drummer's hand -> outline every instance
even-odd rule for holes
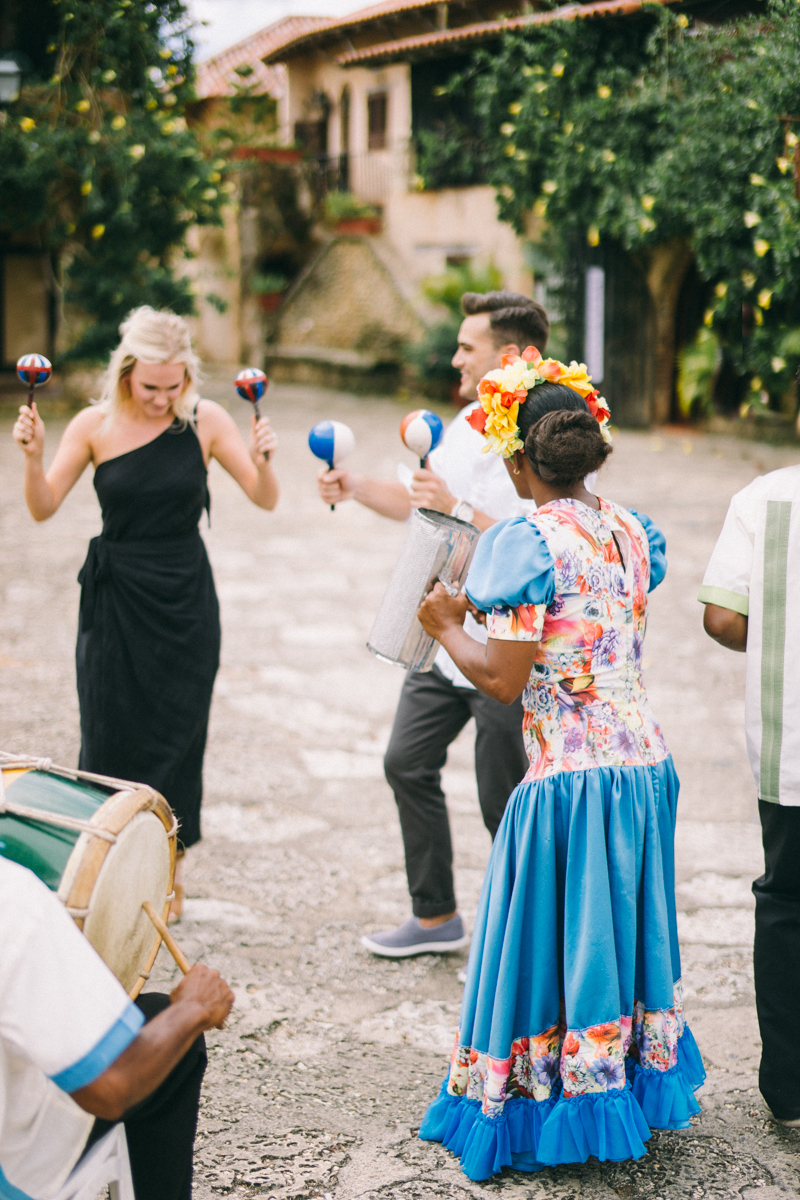
[[[13,428],[13,437],[17,443],[27,455],[41,457],[43,453],[45,436],[45,427],[38,413],[35,401],[31,407],[24,405],[20,407],[18,417]]]
[[[277,448],[278,444],[277,436],[271,428],[268,417],[264,416],[257,421],[253,412],[249,442],[249,451],[252,459],[257,467],[263,465],[267,460],[266,455],[272,455]]]
[[[221,1028],[230,1012],[235,998],[229,986],[216,970],[201,964],[195,964],[170,995],[170,1002],[174,1004],[180,1002],[192,1002],[201,1006],[205,1010],[204,1029]]]
[[[487,621],[487,613],[477,608],[467,596],[467,610],[475,620],[478,623],[485,626]]]
[[[433,589],[425,598],[419,608],[417,616],[424,630],[436,639],[441,641],[441,636],[449,627],[462,627],[467,610],[468,602],[465,594],[461,593],[456,597],[452,597],[441,582],[437,582]]]
[[[414,472],[410,488],[411,506],[415,508],[426,508],[449,514],[456,503],[456,497],[451,494],[442,479],[428,468],[419,468]]]
[[[357,476],[343,469],[337,468],[332,469],[322,468],[317,477],[319,493],[323,501],[328,504],[337,504],[354,497],[357,480]]]

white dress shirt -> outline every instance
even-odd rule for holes
[[[476,401],[461,410],[447,427],[441,443],[428,457],[428,467],[443,479],[449,491],[475,508],[498,520],[529,515],[536,510],[535,502],[523,500],[518,496],[502,459],[491,452],[483,452],[487,441],[467,423],[467,417],[479,406]],[[440,647],[434,662],[442,674],[458,687],[470,688],[474,686],[467,680],[444,649]],[[464,625],[465,631],[478,642],[487,643],[487,630],[468,613]]]
[[[29,870],[0,856],[0,1200],[47,1200],[61,1188],[84,1146],[95,1119],[76,1104],[69,1094],[92,1082],[129,1046],[145,1018],[77,927],[58,898]]]
[[[745,728],[748,753],[760,800],[800,807],[800,690],[794,670],[794,651],[800,639],[800,509],[800,466],[791,466],[757,478],[732,498],[725,522],[707,568],[698,599],[748,616],[746,655]]]

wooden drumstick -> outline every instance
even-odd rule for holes
[[[154,926],[161,936],[164,943],[185,976],[190,970],[192,966],[174,939],[167,926],[157,912],[150,901],[144,901],[142,906]]]

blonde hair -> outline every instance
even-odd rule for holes
[[[200,362],[192,347],[189,329],[185,319],[171,311],[158,311],[147,304],[131,311],[120,326],[121,342],[112,354],[103,379],[101,396],[96,402],[112,420],[129,397],[129,377],[137,361],[155,364],[185,364],[185,388],[173,406],[176,418],[183,423],[192,420],[200,374]]]

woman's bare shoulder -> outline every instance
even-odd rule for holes
[[[229,415],[226,409],[220,403],[204,398],[200,398],[196,403],[195,411],[198,418],[205,416],[220,418],[220,416],[224,417]]]
[[[201,399],[196,403],[195,415],[199,425],[204,424],[207,428],[218,430],[228,428],[234,423],[231,414],[221,405],[213,400]]]
[[[98,432],[106,417],[105,411],[97,405],[90,405],[77,413],[69,423],[65,432],[81,437],[91,438]]]

